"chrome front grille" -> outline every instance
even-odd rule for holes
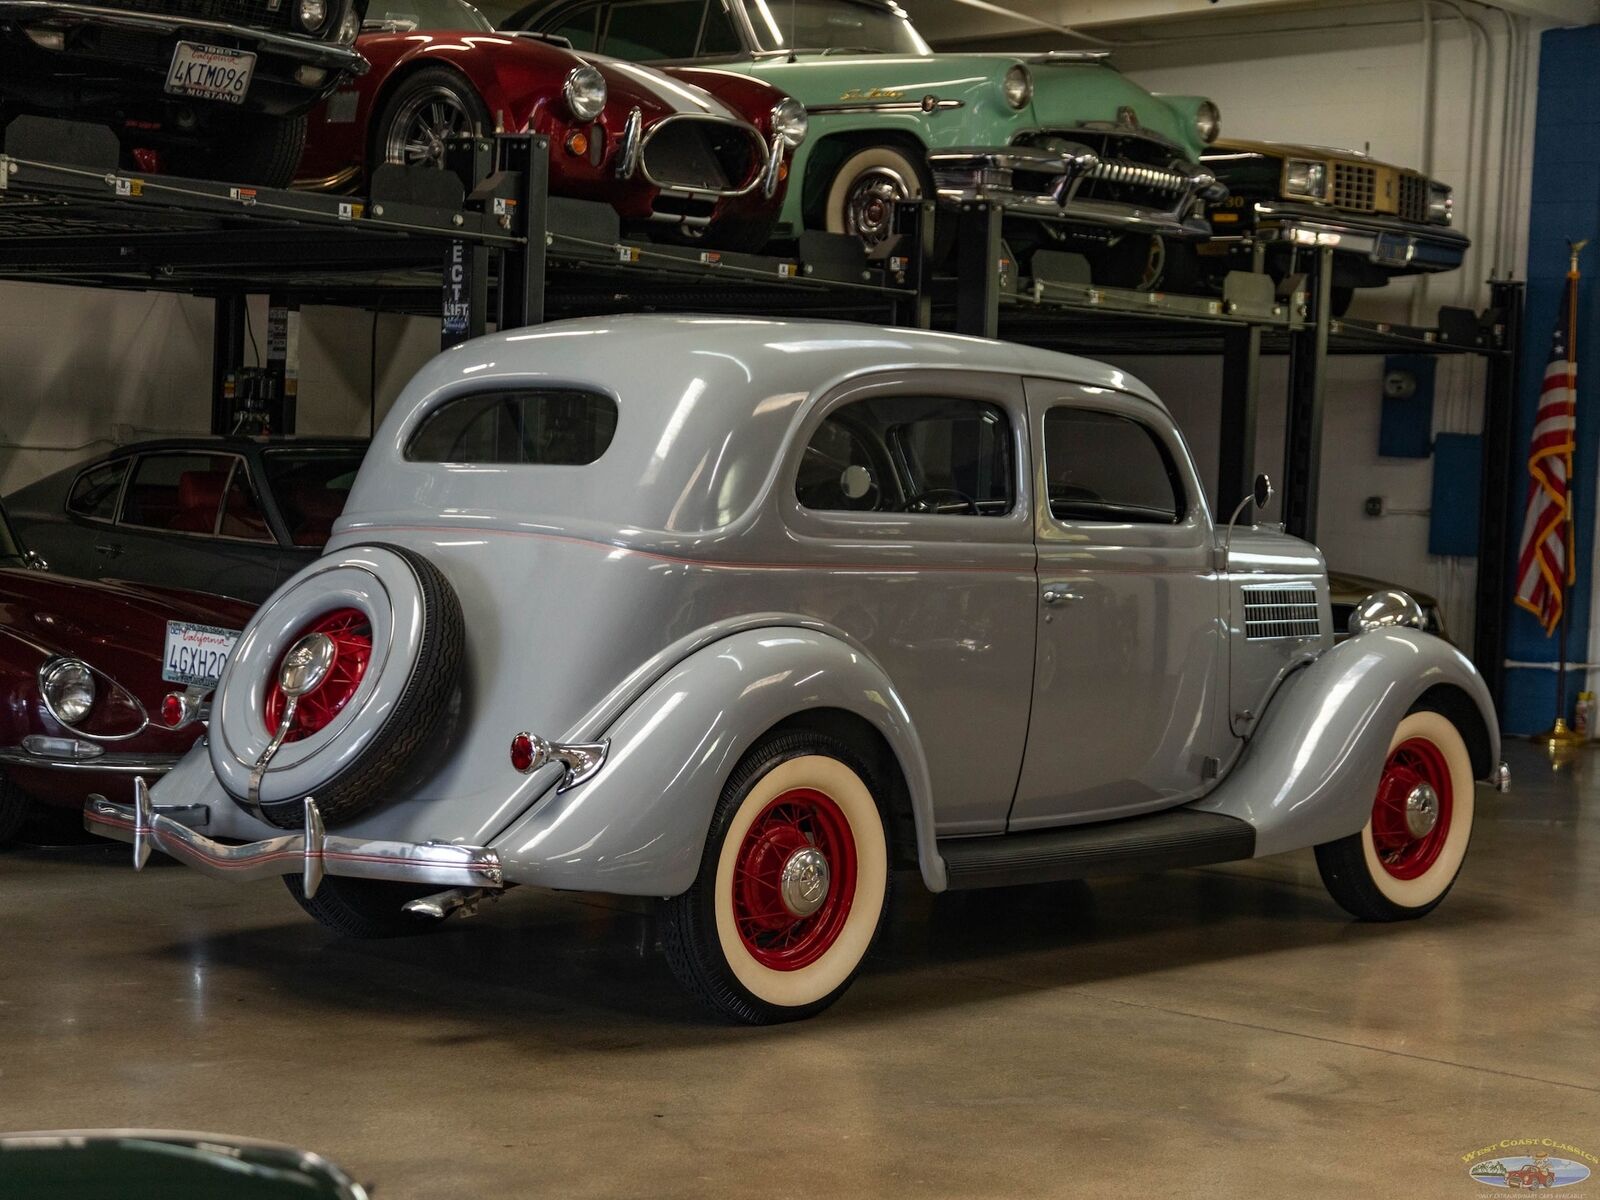
[[[1428,183],[1424,176],[1408,173],[1400,173],[1398,180],[1398,214],[1404,221],[1423,222],[1427,219]]]
[[[1135,163],[1116,161],[1101,161],[1088,173],[1087,179],[1177,193],[1183,192],[1190,184],[1189,178],[1175,171]]]
[[[1332,165],[1332,203],[1334,207],[1349,211],[1366,213],[1374,211],[1376,204],[1377,171],[1373,165],[1339,161],[1334,161]]]
[[[1322,630],[1317,593],[1314,584],[1307,583],[1284,585],[1251,585],[1243,588],[1243,619],[1247,640],[1320,637]]]
[[[739,194],[753,186],[766,160],[760,136],[753,127],[732,121],[681,115],[665,118],[645,132],[642,147],[642,168],[647,179],[658,187],[718,196]]]

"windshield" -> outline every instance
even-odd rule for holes
[[[485,16],[465,0],[374,0],[368,9],[362,26],[367,29],[430,30],[457,30],[490,33],[494,28]]]
[[[800,52],[871,53],[926,55],[932,53],[901,9],[846,0],[743,0],[759,50],[767,52],[796,51]]]

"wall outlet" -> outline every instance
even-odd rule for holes
[[[1385,507],[1385,499],[1381,496],[1374,495],[1366,498],[1363,506],[1365,514],[1369,517],[1380,517],[1384,515]]]

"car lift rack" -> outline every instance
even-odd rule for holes
[[[741,254],[625,237],[612,208],[548,195],[548,144],[541,136],[501,134],[452,143],[445,172],[380,167],[366,196],[339,196],[131,173],[89,152],[63,162],[35,138],[0,152],[0,279],[182,293],[214,298],[214,427],[229,429],[222,380],[243,363],[246,295],[267,293],[273,305],[325,304],[442,316],[442,343],[564,316],[659,311],[834,317],[957,331],[1085,354],[1220,354],[1224,363],[1217,507],[1225,514],[1252,488],[1261,356],[1286,353],[1290,364],[1282,515],[1289,531],[1315,537],[1327,357],[1331,354],[1478,354],[1486,359],[1484,445],[1503,449],[1511,438],[1522,322],[1522,284],[1496,281],[1487,312],[1442,308],[1433,327],[1411,327],[1333,318],[1330,311],[1332,247],[1297,249],[1296,272],[1280,287],[1258,269],[1229,274],[1222,297],[1199,297],[1096,286],[1078,256],[1036,250],[1030,278],[1019,278],[1004,243],[1000,209],[979,201],[938,215],[958,223],[953,272],[929,272],[934,206],[916,201],[898,206],[899,241],[870,260],[852,238],[801,233],[789,255]],[[1483,465],[1475,658],[1496,690],[1504,640],[1503,598],[1513,517],[1510,455],[1488,452]]]

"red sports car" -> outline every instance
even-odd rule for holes
[[[203,730],[198,719],[233,641],[254,609],[251,604],[180,589],[72,579],[47,573],[41,560],[21,549],[0,509],[0,846],[14,838],[35,801],[80,810],[88,793],[130,797],[135,775],[153,783],[185,753]]]
[[[445,136],[498,129],[544,134],[550,139],[550,193],[610,203],[628,226],[729,249],[757,249],[765,243],[781,206],[787,173],[787,153],[804,138],[807,120],[803,106],[765,82],[729,72],[689,68],[663,71],[596,55],[578,55],[559,41],[535,35],[499,32],[465,0],[375,0],[356,45],[373,69],[347,82],[313,111],[296,186],[329,189],[357,186],[377,164],[442,165]]]

